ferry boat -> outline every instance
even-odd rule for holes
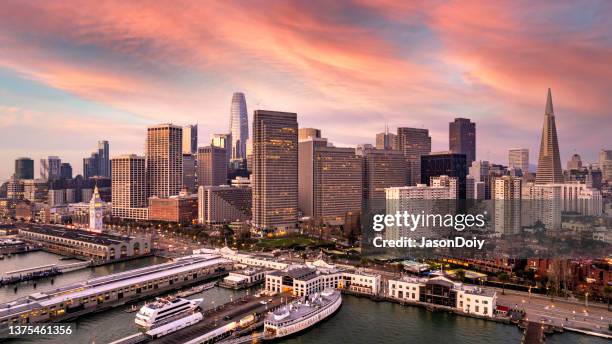
[[[269,313],[264,320],[264,338],[269,339],[280,338],[288,336],[308,328],[325,319],[338,310],[342,302],[340,291],[332,289],[326,289],[320,293],[316,293],[309,297],[300,299]]]
[[[176,296],[182,298],[196,294],[215,287],[215,282],[211,282],[206,284],[194,287],[177,293]]]
[[[144,333],[152,337],[159,337],[178,330],[196,323],[202,320],[202,314],[196,311],[203,299],[196,299],[192,300],[174,297],[167,297],[165,298],[157,298],[155,302],[144,305],[138,312],[135,318],[135,322]]]

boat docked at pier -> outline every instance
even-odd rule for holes
[[[138,311],[135,318],[135,322],[144,333],[152,337],[159,337],[194,324],[202,320],[203,316],[197,310],[203,299],[196,299],[192,300],[174,297],[168,297],[164,298],[157,298],[156,301],[145,305]]]
[[[211,283],[204,284],[199,286],[193,287],[186,290],[181,291],[176,294],[177,297],[181,297],[182,298],[190,296],[210,289],[214,288],[216,284],[215,282],[211,282]]]
[[[320,293],[316,293],[310,296],[299,299],[268,314],[264,321],[264,338],[270,339],[288,336],[308,328],[327,318],[340,308],[342,300],[340,291],[332,289],[326,289]]]

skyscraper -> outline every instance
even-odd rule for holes
[[[598,160],[600,169],[602,174],[602,178],[605,180],[612,180],[612,150],[608,150],[602,149],[599,154],[599,158]]]
[[[306,140],[310,138],[321,138],[321,131],[320,129],[312,128],[299,128],[298,131],[298,139],[299,141]]]
[[[98,142],[98,175],[109,178],[111,177],[111,167],[110,160],[109,145],[108,141],[103,140]]]
[[[112,215],[119,218],[138,219],[147,219],[147,185],[145,163],[145,157],[133,155],[122,155],[112,159],[113,164],[112,175]]]
[[[34,161],[27,157],[21,157],[15,160],[15,177],[18,179],[34,179]]]
[[[249,137],[248,128],[248,117],[245,97],[243,93],[237,92],[233,94],[231,105],[231,110],[229,127],[232,138],[232,149],[231,160],[241,160],[246,159],[246,142]]]
[[[182,168],[183,172],[182,181],[182,187],[187,189],[191,193],[197,192],[197,171],[196,154],[189,154],[183,153],[182,158]]]
[[[520,169],[524,175],[529,172],[529,150],[526,148],[511,148],[508,152],[508,169],[516,168]]]
[[[576,154],[573,154],[571,158],[567,163],[567,170],[578,170],[582,168],[582,161],[580,155]]]
[[[476,155],[476,124],[465,118],[455,118],[454,122],[449,122],[449,150],[454,153],[465,154],[466,156],[466,162],[469,167],[475,159]]]
[[[440,152],[427,155],[423,155],[421,158],[421,183],[424,184],[430,185],[432,177],[436,177],[444,175],[456,178],[458,187],[458,199],[466,199],[467,193],[466,187],[467,165],[465,155],[447,152]]]
[[[227,170],[226,153],[225,149],[213,146],[208,146],[206,147],[199,147],[197,155],[197,178],[199,186],[215,186],[227,184]]]
[[[182,150],[183,154],[197,154],[198,136],[198,125],[196,124],[194,125],[188,125],[183,127],[183,131],[182,144],[183,149]]]
[[[563,182],[563,175],[561,165],[558,141],[556,129],[555,118],[553,107],[552,97],[550,88],[549,87],[547,97],[541,141],[536,178],[536,184],[561,183]]]
[[[370,148],[365,148],[360,150],[356,149],[356,153],[363,157],[363,198],[367,201],[385,201],[385,189],[392,187],[400,187],[406,185],[406,170],[407,162],[402,152],[397,150],[382,150]]]
[[[429,154],[431,151],[431,138],[427,129],[411,128],[402,127],[397,129],[397,147],[404,155],[408,164],[407,181],[407,185],[414,185],[421,182],[421,166],[421,156]]]
[[[382,149],[393,150],[397,149],[397,137],[394,133],[389,133],[388,128],[388,126],[385,127],[385,132],[376,134],[376,149]]]
[[[72,179],[72,168],[70,164],[68,163],[62,163],[60,166],[60,178],[65,179]]]
[[[86,179],[91,177],[100,175],[100,170],[99,172],[100,164],[99,153],[97,152],[93,152],[90,157],[84,158],[83,161],[83,175]]]
[[[229,134],[213,134],[211,140],[211,146],[217,147],[225,149],[226,153],[226,164],[228,164],[228,166],[231,160],[232,148],[232,135],[228,133]]]
[[[60,175],[61,159],[56,156],[48,156],[48,159],[40,159],[40,178],[47,180],[52,180],[59,179]]]
[[[156,196],[160,198],[165,198],[179,194],[182,184],[182,127],[170,124],[162,124],[153,126],[147,128],[146,154],[147,176],[149,196]]]
[[[279,230],[285,230],[295,228],[297,224],[298,186],[298,132],[297,114],[262,110],[256,110],[254,114],[253,127],[253,172],[252,176],[253,198],[253,225],[256,229]]]

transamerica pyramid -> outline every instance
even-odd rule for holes
[[[547,98],[543,128],[542,133],[536,179],[536,184],[561,183],[563,182],[563,175],[561,166],[558,141],[555,122],[551,92],[549,87]]]

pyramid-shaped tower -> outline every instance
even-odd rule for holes
[[[561,183],[563,182],[563,175],[561,166],[558,141],[551,92],[549,87],[545,111],[544,121],[537,169],[536,184]]]

